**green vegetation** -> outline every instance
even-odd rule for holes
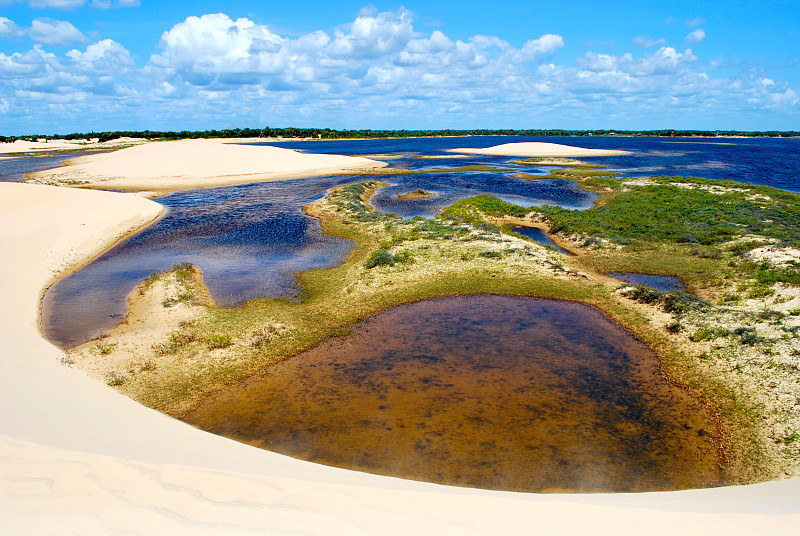
[[[115,131],[44,135],[0,136],[0,142],[12,142],[18,139],[29,141],[40,139],[86,139],[99,138],[100,142],[126,137],[150,139],[229,138],[269,138],[273,137],[290,138],[334,139],[430,137],[451,136],[609,136],[615,135],[628,136],[685,137],[701,136],[706,137],[722,136],[753,137],[799,137],[800,131],[742,131],[726,130],[714,131],[665,129],[655,130],[610,130],[606,129],[588,130],[553,129],[454,129],[432,130],[337,130],[326,128],[299,128],[295,127],[277,128],[265,127],[263,128],[240,128],[220,130],[190,131]]]
[[[746,189],[739,183],[680,177],[655,177],[648,180],[649,184],[610,195],[604,204],[584,211],[575,211],[549,206],[535,209],[551,221],[551,231],[571,235],[598,236],[619,244],[628,244],[635,240],[658,242],[711,245],[729,241],[734,238],[754,234],[778,240],[784,244],[800,244],[800,196],[773,188],[749,185]],[[759,195],[771,201],[765,203]]]
[[[427,191],[419,187],[416,191],[398,195],[398,199],[408,200],[423,199],[434,197],[436,194]]]
[[[523,217],[530,213],[531,209],[511,204],[491,195],[480,195],[470,198],[461,200],[443,210],[439,217],[443,219],[456,221],[461,223],[476,224],[481,224],[485,223],[485,216],[496,217],[512,216],[515,217]]]
[[[407,263],[413,261],[413,257],[408,251],[401,251],[396,253],[392,253],[386,249],[380,249],[375,251],[372,255],[364,264],[365,268],[370,269],[379,266],[393,266],[399,263]]]
[[[229,347],[232,343],[231,336],[226,334],[215,334],[217,335],[212,335],[206,338],[206,344],[209,349],[221,349]]]

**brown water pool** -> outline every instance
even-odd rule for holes
[[[453,485],[532,492],[652,491],[714,486],[724,483],[715,422],[708,408],[688,392],[662,380],[657,373],[657,359],[653,352],[594,308],[580,304],[540,299],[481,295],[430,300],[388,309],[353,327],[351,336],[327,341],[201,403],[186,416],[187,421],[205,430],[301,459],[368,472]]]

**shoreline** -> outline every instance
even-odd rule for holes
[[[24,258],[50,258],[52,251],[51,235],[56,229],[65,235],[54,257],[63,271],[75,266],[76,258],[98,255],[98,245],[81,241],[80,222],[55,218],[40,205],[17,211],[14,230],[35,231],[36,237],[14,242],[28,254],[4,261],[5,280],[26,279],[28,291],[2,296],[4,381],[14,383],[0,395],[5,418],[0,425],[0,476],[0,514],[10,531],[58,534],[67,526],[86,534],[130,530],[134,527],[144,533],[219,534],[221,524],[229,531],[268,531],[279,534],[303,529],[312,534],[340,534],[477,533],[518,532],[534,527],[563,534],[639,534],[645,529],[657,535],[696,530],[701,524],[709,535],[790,533],[800,520],[796,498],[800,492],[800,478],[745,486],[644,494],[536,495],[453,488],[327,468],[272,454],[205,433],[146,408],[58,363],[62,354],[26,324],[17,309],[36,309],[46,279],[30,272]],[[114,214],[94,214],[86,229],[111,241],[115,222],[129,211],[114,203]],[[68,215],[81,208],[93,214],[98,197],[131,196],[60,188],[57,197],[73,191],[77,205],[64,209]],[[88,469],[89,479],[74,480],[75,465]],[[8,226],[0,234],[4,247],[15,239]],[[50,484],[22,484],[34,477]]]

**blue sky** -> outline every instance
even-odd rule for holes
[[[478,0],[385,2],[341,1],[302,1],[0,0],[0,134],[55,133],[96,130],[188,130],[240,127],[314,126],[337,128],[549,128],[800,130],[800,2],[796,0],[635,2]]]

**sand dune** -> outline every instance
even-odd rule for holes
[[[552,143],[538,142],[521,142],[504,144],[482,149],[474,148],[462,148],[450,149],[451,152],[485,155],[535,157],[587,157],[602,156],[625,155],[627,151],[583,148]]]
[[[118,151],[76,158],[67,162],[65,167],[35,173],[30,177],[39,183],[62,183],[106,189],[164,191],[322,175],[373,168],[384,167],[386,163],[364,158],[317,154],[307,154],[283,148],[233,143],[228,140],[197,139],[166,142],[154,142],[127,148]]]
[[[160,205],[132,195],[0,182],[0,276],[5,284],[0,300],[0,525],[4,534],[140,534],[155,535],[306,534],[317,535],[500,534],[594,534],[618,536],[648,534],[758,535],[793,534],[800,524],[800,479],[740,487],[665,493],[610,495],[533,495],[445,487],[318,466],[257,449],[203,432],[144,407],[58,362],[63,353],[42,338],[38,328],[38,307],[43,288],[53,279],[106,247],[121,235],[159,216]]]

